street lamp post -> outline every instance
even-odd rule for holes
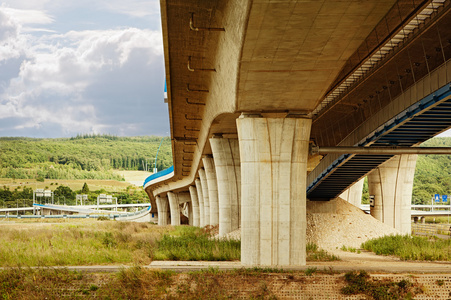
[[[164,136],[161,140],[161,141],[157,150],[156,157],[155,156],[154,166],[153,173],[157,173],[158,172],[157,165],[157,159],[159,151],[161,147],[162,143],[164,139]]]

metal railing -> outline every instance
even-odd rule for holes
[[[451,230],[450,232],[451,225],[447,224],[424,224],[412,223],[412,235],[416,235],[437,236],[451,236]]]

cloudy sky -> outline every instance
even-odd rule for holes
[[[165,135],[169,130],[167,107],[163,100],[164,78],[164,63],[158,0],[0,0],[0,136],[55,137],[68,137],[86,133],[104,133],[122,136],[151,135]]]

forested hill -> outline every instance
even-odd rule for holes
[[[22,178],[77,179],[120,179],[110,171],[114,169],[131,170],[144,170],[146,162],[149,170],[152,168],[156,153],[161,141],[162,145],[158,155],[157,166],[159,170],[172,166],[172,156],[170,139],[155,136],[121,137],[106,135],[80,135],[73,138],[45,139],[23,138],[0,138],[0,178]]]
[[[447,195],[451,195],[451,155],[419,155],[417,161],[412,199],[412,203],[419,204],[430,204],[431,198],[434,194]],[[427,141],[422,144],[421,147],[451,147],[451,137],[443,137],[441,138],[434,138]]]

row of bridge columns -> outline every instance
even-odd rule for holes
[[[156,197],[159,225],[179,225],[180,221],[181,205],[190,202],[186,207],[191,226],[219,225],[219,235],[223,236],[232,231],[241,228],[241,262],[245,265],[290,266],[306,264],[306,180],[311,120],[294,115],[284,118],[265,118],[260,115],[244,114],[237,119],[238,139],[215,136],[210,139],[212,155],[203,157],[203,168],[199,169],[197,177],[188,192],[168,192],[167,196],[161,195]],[[397,218],[404,217],[407,210],[407,197],[410,211],[410,198],[407,190],[411,187],[415,165],[413,156],[401,156],[396,161],[380,167],[369,176],[370,186],[374,187],[375,204],[371,214],[376,218],[395,227],[407,228],[410,223],[410,216],[399,222]],[[349,191],[348,195],[361,195],[363,182],[359,186]]]
[[[397,155],[368,174],[368,192],[372,200],[370,207],[370,214],[378,220],[398,230],[404,234],[411,234],[411,204],[413,185],[417,155],[403,155]],[[359,208],[361,202],[364,179],[362,179],[342,193],[340,197]]]

